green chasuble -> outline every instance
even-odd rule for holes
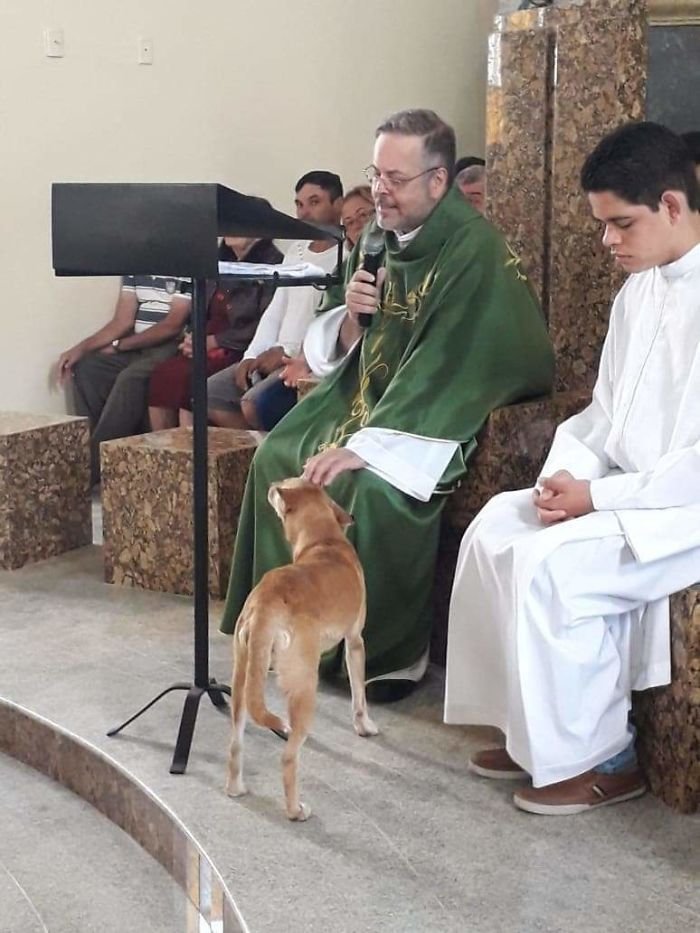
[[[385,233],[387,274],[381,307],[360,341],[339,367],[282,419],[257,450],[248,479],[237,535],[230,583],[221,630],[231,634],[246,596],[267,570],[291,561],[280,523],[266,499],[271,482],[301,474],[306,459],[331,446],[343,446],[354,432],[366,427],[390,429],[413,435],[457,441],[460,445],[430,501],[424,503],[400,491],[368,469],[344,472],[328,488],[329,494],[356,519],[349,532],[365,571],[368,609],[365,633],[368,678],[402,670],[420,660],[429,643],[431,595],[441,513],[446,495],[466,472],[466,462],[476,445],[475,437],[491,410],[519,399],[548,393],[552,386],[554,359],[543,318],[517,259],[498,232],[455,191],[450,189],[409,244],[401,250],[393,233]],[[348,262],[348,278],[362,262],[362,240]]]

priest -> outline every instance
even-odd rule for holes
[[[619,265],[631,274],[615,300],[591,405],[559,427],[536,489],[498,495],[477,516],[462,541],[450,612],[445,716],[446,722],[494,725],[505,733],[505,747],[480,752],[471,759],[470,769],[483,777],[532,780],[513,794],[516,807],[538,814],[566,815],[638,797],[646,790],[634,750],[634,729],[628,721],[631,691],[670,682],[668,595],[700,580],[700,214],[700,192],[689,152],[680,137],[656,123],[627,124],[602,140],[584,164],[581,180],[593,213],[604,228],[603,241]]]
[[[266,499],[271,482],[300,474],[320,485],[356,520],[350,532],[364,569],[367,589],[366,648],[370,698],[391,700],[406,694],[426,670],[431,620],[430,603],[441,511],[447,495],[465,474],[477,433],[493,408],[550,391],[554,359],[543,319],[519,261],[496,230],[452,188],[455,134],[433,111],[410,110],[392,116],[377,129],[373,163],[368,169],[378,220],[366,233],[349,259],[343,303],[327,309],[303,349],[314,371],[329,373],[321,384],[290,412],[263,442],[253,461],[245,493],[222,628],[230,634],[247,594],[266,571],[291,560],[279,522]],[[369,237],[373,251],[382,253],[378,275],[361,268]],[[340,667],[340,655],[325,657],[322,668],[327,674]]]

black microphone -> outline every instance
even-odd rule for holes
[[[370,232],[367,236],[364,246],[364,253],[362,267],[363,270],[373,275],[376,281],[378,271],[381,266],[385,247],[383,230],[377,229]],[[358,322],[361,327],[365,328],[369,327],[372,321],[373,315],[369,313],[358,313]]]

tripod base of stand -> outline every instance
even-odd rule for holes
[[[172,684],[162,691],[132,716],[117,727],[107,732],[107,736],[112,737],[118,734],[127,726],[138,718],[168,693],[178,690],[187,691],[179,729],[170,770],[171,774],[184,774],[187,765],[200,701],[204,694],[208,695],[213,705],[221,710],[228,710],[228,704],[224,695],[230,695],[231,691],[228,685],[219,683],[212,677],[206,687],[184,682]]]

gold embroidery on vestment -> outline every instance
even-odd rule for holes
[[[387,284],[379,313],[383,316],[367,350],[369,361],[365,367],[365,358],[364,347],[361,348],[359,363],[359,384],[357,393],[351,405],[349,418],[336,429],[332,439],[319,445],[319,452],[339,447],[346,438],[367,424],[371,414],[366,394],[373,376],[377,375],[386,379],[389,375],[389,366],[382,358],[382,347],[384,340],[384,323],[389,318],[401,318],[408,323],[414,323],[419,316],[425,299],[435,278],[435,267],[432,267],[419,285],[409,291],[402,299],[398,294],[398,280],[393,279]],[[365,335],[365,340],[369,340],[369,335]]]
[[[527,281],[528,277],[521,268],[522,260],[520,256],[515,252],[508,242],[505,243],[506,247],[510,257],[505,263],[505,268],[512,267],[514,270],[518,281]]]

